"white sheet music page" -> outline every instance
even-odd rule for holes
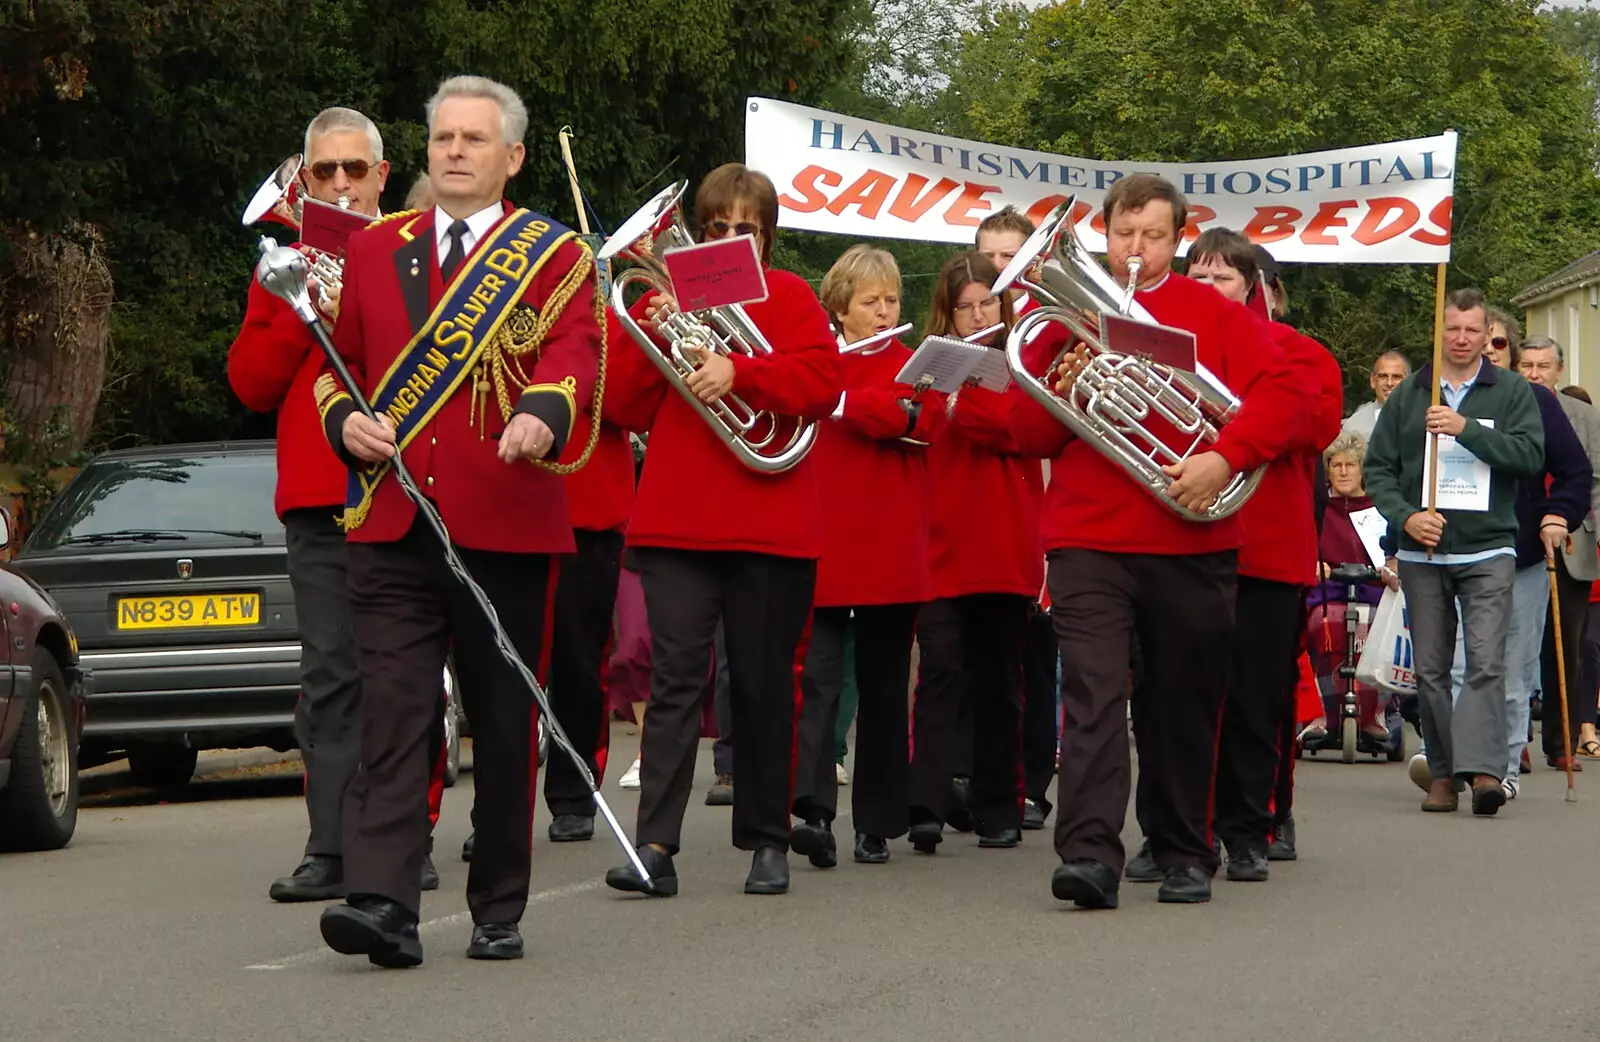
[[[982,355],[971,375],[978,380],[981,388],[1003,394],[1011,385],[1011,376],[1004,352],[998,349],[980,348]]]
[[[960,340],[939,336],[930,336],[925,338],[896,377],[897,382],[913,386],[923,383],[944,393],[954,393],[990,352],[984,348],[976,348]]]

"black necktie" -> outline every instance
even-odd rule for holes
[[[469,229],[466,221],[458,219],[453,221],[447,232],[450,242],[441,269],[442,280],[447,286],[464,258],[464,237]]]

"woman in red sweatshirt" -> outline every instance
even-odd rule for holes
[[[831,830],[838,790],[834,754],[837,709],[844,681],[846,630],[855,616],[854,670],[860,696],[853,795],[854,860],[875,865],[889,860],[888,840],[906,834],[909,825],[908,692],[911,650],[919,606],[930,598],[926,452],[942,416],[944,397],[936,392],[920,393],[894,379],[913,353],[896,338],[843,355],[845,392],[831,418],[822,425],[814,451],[823,521],[824,549],[819,564],[811,637],[802,680],[804,692],[794,810],[804,822],[793,829],[791,845],[819,868],[836,865],[836,842]],[[892,253],[860,244],[843,253],[821,283],[821,297],[844,346],[864,341],[899,324],[901,277]]]
[[[706,352],[682,388],[668,385],[640,345],[616,328],[610,338],[606,417],[624,429],[649,432],[649,449],[625,537],[640,565],[652,642],[652,679],[641,744],[641,784],[636,841],[652,881],[647,886],[630,864],[608,871],[606,883],[616,889],[667,896],[678,891],[674,866],[699,738],[699,712],[719,618],[724,624],[735,729],[733,843],[754,853],[745,892],[770,895],[788,891],[791,789],[800,698],[798,679],[823,539],[814,460],[806,458],[782,473],[759,473],[742,463],[712,429],[702,408],[730,393],[786,422],[823,420],[836,408],[842,387],[843,367],[827,315],[806,283],[793,273],[766,267],[767,299],[744,307],[773,350],[767,357]],[[768,177],[732,162],[710,172],[698,187],[693,213],[702,238],[753,235],[764,265],[769,264],[777,217],[777,193]],[[633,309],[650,329],[664,300],[646,296]]]
[[[1273,830],[1274,788],[1281,756],[1292,755],[1284,740],[1293,713],[1299,643],[1303,627],[1304,590],[1317,579],[1317,535],[1312,484],[1318,456],[1338,434],[1342,418],[1342,371],[1325,347],[1282,323],[1269,324],[1294,380],[1308,387],[1313,396],[1289,446],[1268,464],[1263,480],[1239,514],[1243,543],[1239,551],[1235,643],[1218,752],[1215,792],[1216,829],[1228,851],[1227,878],[1234,881],[1266,881],[1268,836]],[[1191,277],[1211,284],[1227,299],[1245,305],[1259,278],[1256,249],[1243,235],[1223,227],[1202,232],[1189,251],[1187,270]]]
[[[1039,460],[1021,455],[1007,428],[1008,402],[1005,395],[967,385],[951,396],[947,404],[948,424],[928,449],[932,599],[920,615],[917,639],[920,657],[914,712],[915,742],[912,772],[910,839],[918,851],[931,854],[939,844],[950,807],[960,704],[964,690],[973,705],[972,812],[981,847],[1012,847],[1020,843],[1022,816],[1021,744],[1023,657],[1030,608],[1043,584],[1043,558],[1037,533],[1044,481]],[[965,337],[1001,322],[1009,328],[1013,319],[1009,298],[989,292],[999,275],[991,262],[974,251],[953,256],[939,271],[925,334]],[[993,350],[1003,349],[1004,331],[992,338]]]

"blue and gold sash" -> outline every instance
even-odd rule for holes
[[[428,318],[379,383],[370,400],[374,413],[388,416],[395,424],[398,449],[401,453],[467,379],[501,330],[502,324],[554,252],[575,233],[532,211],[520,208],[499,224],[466,260]],[[387,460],[349,471],[344,529],[354,530],[366,520],[376,488],[393,467],[392,461]]]

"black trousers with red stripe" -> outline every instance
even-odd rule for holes
[[[603,668],[609,647],[620,573],[623,538],[621,531],[592,531],[575,529],[576,553],[561,559],[554,604],[549,693],[551,708],[576,749],[584,751],[586,761],[597,782],[603,779],[609,738]],[[591,817],[596,813],[591,793],[566,754],[551,755],[545,769],[544,795],[551,814],[574,814]]]
[[[1235,642],[1218,750],[1215,790],[1216,830],[1231,854],[1248,850],[1264,854],[1273,824],[1274,791],[1278,776],[1284,716],[1293,716],[1295,666],[1301,622],[1302,591],[1299,586],[1240,575],[1237,581]]]
[[[1127,720],[1130,665],[1136,636],[1141,662],[1134,712],[1141,780],[1149,786],[1145,823],[1155,861],[1162,867],[1194,866],[1213,873],[1218,863],[1211,841],[1211,807],[1217,739],[1233,644],[1237,552],[1148,556],[1066,548],[1048,554],[1048,577],[1053,617],[1063,660],[1063,730],[1054,849],[1063,862],[1092,858],[1121,873],[1126,855],[1120,836],[1126,817],[1131,781]]]
[[[679,849],[682,821],[690,795],[699,741],[701,712],[718,621],[723,622],[730,683],[729,690],[736,740],[733,750],[734,804],[732,819],[733,845],[741,849],[788,848],[800,696],[799,681],[815,585],[816,561],[761,553],[636,547],[652,639],[651,693],[641,739],[641,782],[636,839],[639,844],[659,844],[674,853]]]
[[[534,734],[538,714],[530,691],[497,650],[490,627],[467,589],[451,574],[434,536],[420,519],[402,539],[393,543],[350,543],[350,596],[363,683],[361,763],[346,810],[345,875],[348,892],[381,896],[418,912],[421,862],[428,839],[428,786],[432,760],[429,731],[437,726],[440,677],[447,653],[453,651],[462,704],[474,728],[475,847],[466,890],[474,923],[520,922],[528,895],[532,840]],[[545,640],[554,561],[547,555],[502,553],[457,547],[460,559],[491,600],[515,649],[530,668],[538,669]]]
[[[831,821],[836,817],[838,789],[835,755],[837,714],[845,677],[845,638],[854,611],[854,670],[859,693],[852,807],[855,831],[888,839],[905,835],[909,827],[908,694],[911,652],[919,604],[895,604],[815,609],[802,680],[804,703],[800,724],[799,752],[793,811],[802,819]]]
[[[972,701],[972,808],[978,833],[985,836],[1020,827],[1024,784],[1022,774],[1023,660],[1031,598],[1021,595],[996,593],[938,599],[923,607],[918,623],[919,670],[914,703],[914,742],[911,793],[911,822],[945,822],[959,744],[966,740],[959,727],[960,705],[964,690]]]

